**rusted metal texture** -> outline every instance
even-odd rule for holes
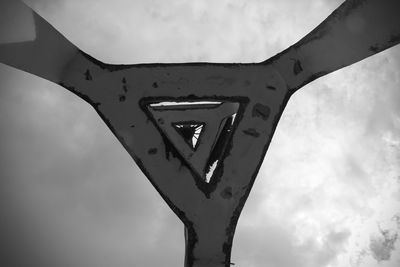
[[[0,62],[45,78],[62,86],[84,99],[94,108],[125,148],[172,210],[184,222],[186,246],[185,266],[208,267],[231,266],[230,256],[236,224],[253,184],[281,115],[291,95],[298,89],[317,78],[379,52],[400,42],[400,1],[360,0],[346,1],[318,27],[297,43],[281,53],[263,62],[255,64],[227,64],[205,63],[114,65],[101,62],[77,48],[28,7],[18,1],[0,0],[0,17],[30,17],[36,30],[35,39],[24,42],[7,42],[0,44]],[[0,24],[0,36],[3,41],[14,31],[22,30],[5,24]]]

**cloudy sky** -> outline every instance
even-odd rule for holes
[[[308,85],[294,95],[286,108],[252,191],[239,221],[234,241],[232,260],[238,267],[394,267],[400,264],[400,127],[400,45],[359,63],[331,74]],[[82,100],[64,89],[34,76],[0,64],[0,262],[8,262],[8,266],[101,267],[183,266],[184,250],[183,225],[167,206],[93,109]],[[340,4],[342,0],[169,0],[25,0],[28,4],[83,50],[103,61],[111,63],[176,62],[202,61],[219,62],[259,62],[271,57],[295,42],[315,27]]]

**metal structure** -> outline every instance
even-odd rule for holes
[[[11,42],[0,44],[0,62],[39,76],[63,86],[89,103],[97,112],[129,153],[165,201],[184,224],[186,244],[185,267],[206,267],[231,266],[230,255],[236,224],[253,184],[280,117],[291,95],[298,89],[317,78],[379,52],[400,42],[400,2],[396,0],[348,0],[313,31],[297,43],[281,53],[263,62],[255,64],[226,64],[206,63],[111,65],[99,61],[75,47],[42,18],[19,1],[0,0],[0,16],[7,17],[33,16],[36,33],[34,40],[19,43]],[[2,23],[0,27],[0,36],[3,41],[16,29]]]

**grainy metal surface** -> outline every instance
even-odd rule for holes
[[[289,94],[284,82],[279,75],[271,66],[248,64],[142,65],[115,71],[104,70],[85,57],[86,62],[77,62],[78,66],[86,65],[90,70],[92,80],[86,80],[84,75],[86,67],[82,71],[70,72],[71,76],[65,77],[63,84],[71,90],[79,89],[81,95],[87,98],[124,146],[171,208],[183,222],[187,230],[187,267],[207,260],[204,266],[225,266],[229,263],[233,236],[236,224],[265,154],[278,121],[289,98]],[[239,106],[230,140],[222,154],[210,183],[205,183],[202,170],[211,152],[215,134],[222,119],[234,111],[224,110],[228,103],[235,103]],[[193,151],[185,144],[179,143],[180,136],[171,139],[172,123],[191,119],[205,123],[205,138],[199,140],[198,150]],[[223,102],[219,108],[210,108],[181,111],[149,111],[149,104],[165,101],[183,102],[212,100]],[[127,87],[127,92],[113,88],[122,88],[125,79]],[[276,90],[267,90],[267,86],[272,86]],[[170,128],[170,132],[163,130],[163,127]],[[71,69],[79,69],[71,64]],[[119,95],[123,93],[123,101]],[[151,86],[156,83],[157,87]],[[186,147],[186,151],[181,150]]]
[[[31,73],[59,84],[87,101],[98,113],[132,157],[169,206],[184,223],[186,246],[185,266],[207,266],[211,267],[230,266],[230,256],[236,224],[251,189],[280,117],[291,95],[298,89],[317,78],[379,52],[400,42],[399,0],[358,0],[346,1],[326,20],[308,35],[291,47],[270,59],[258,64],[215,64],[205,63],[114,65],[102,63],[83,52],[67,40],[38,15],[18,1],[0,0],[0,16],[7,17],[4,10],[13,11],[13,17],[23,18],[29,17],[36,31],[33,39],[15,43],[13,32],[21,29],[0,24],[0,62]],[[178,127],[201,127],[196,134],[195,144],[190,140],[193,129],[178,129]],[[176,103],[175,107],[151,106],[163,102]],[[194,106],[198,101],[206,104]],[[178,103],[185,103],[177,108]]]

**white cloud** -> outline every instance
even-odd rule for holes
[[[400,65],[400,48],[396,47],[358,64],[336,72],[311,84],[294,95],[285,111],[252,192],[240,219],[234,243],[232,259],[238,266],[258,267],[325,266],[377,266],[377,257],[382,260],[380,266],[396,266],[399,259],[398,240],[392,243],[396,249],[386,249],[378,225],[395,232],[399,230],[393,215],[398,214],[400,185],[399,181],[400,111],[399,105]],[[52,251],[55,255],[50,259],[37,259],[38,263],[61,262],[71,266],[181,266],[183,259],[183,227],[95,113],[85,102],[56,86],[1,66],[0,116],[2,184],[9,204],[3,213],[22,225],[4,227],[12,232],[29,227],[30,242],[41,242],[34,257],[42,257]],[[250,62],[264,60],[301,38],[333,10],[341,1],[246,1],[242,0],[228,1],[138,1],[66,1],[26,0],[63,33],[86,51],[105,61],[118,63],[199,61]],[[28,222],[37,222],[34,226],[22,223],[12,214],[18,214]],[[28,239],[20,235],[18,241]]]

